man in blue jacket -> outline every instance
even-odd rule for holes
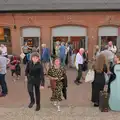
[[[44,74],[47,74],[49,68],[50,58],[50,51],[46,46],[46,44],[42,44],[42,51],[41,60],[43,64],[44,70]]]

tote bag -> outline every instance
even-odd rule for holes
[[[85,82],[93,82],[94,80],[95,73],[94,70],[89,70],[85,78]]]
[[[21,59],[24,59],[25,55],[26,54],[22,53],[20,55]]]

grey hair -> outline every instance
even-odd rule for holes
[[[40,59],[40,56],[38,52],[34,52],[31,54],[31,58],[34,57],[39,57]]]

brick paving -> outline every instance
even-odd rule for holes
[[[88,83],[84,83],[79,86],[76,86],[73,82],[75,78],[76,73],[75,70],[71,70],[73,69],[67,71],[69,72],[67,73],[68,77],[69,84],[68,87],[68,100],[63,100],[61,103],[61,112],[57,112],[56,110],[58,110],[50,104],[49,98],[51,95],[51,91],[47,86],[49,83],[49,81],[46,77],[46,85],[45,89],[41,90],[41,111],[37,112],[34,111],[34,108],[30,109],[27,108],[27,106],[29,102],[26,86],[26,82],[24,82],[24,73],[22,73],[21,79],[15,82],[13,82],[11,77],[10,75],[10,71],[8,71],[7,76],[7,80],[9,91],[9,95],[3,98],[0,98],[0,120],[120,120],[120,113],[118,112],[114,112],[102,113],[96,108],[92,107],[92,105],[90,101],[91,91],[91,85]]]

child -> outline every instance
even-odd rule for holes
[[[16,78],[18,80],[21,73],[20,63],[20,59],[16,56],[13,56],[10,61],[10,64],[11,74],[13,77],[13,81],[16,81]]]

